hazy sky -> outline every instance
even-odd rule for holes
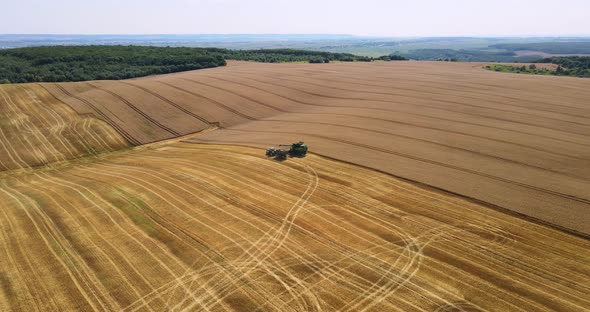
[[[344,34],[390,36],[439,36],[506,35],[510,36],[527,35],[590,35],[590,0],[397,0],[243,0],[27,0],[2,0],[0,15],[0,33],[87,34],[162,34],[297,33]]]

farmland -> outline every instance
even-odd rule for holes
[[[590,244],[586,240],[522,220],[457,197],[396,179],[384,174],[316,156],[279,163],[265,158],[258,149],[224,146],[177,143],[105,155],[91,162],[81,161],[61,170],[46,170],[3,179],[0,186],[2,234],[0,271],[4,280],[0,306],[4,310],[51,310],[64,309],[137,311],[246,309],[251,310],[400,310],[516,310],[529,311],[547,309],[583,310],[589,303],[588,293]]]
[[[0,87],[0,171],[22,169],[36,167],[53,163],[125,148],[129,145],[124,138],[110,126],[104,122],[89,115],[79,115],[71,107],[54,97],[39,85],[25,85],[17,86],[5,85]]]
[[[485,70],[481,64],[431,62],[300,64],[269,64],[231,62],[225,67],[128,80],[0,85],[0,144],[0,234],[0,310],[178,311],[185,310],[299,310],[497,311],[585,310],[590,304],[590,214],[590,80],[509,74]],[[300,140],[310,144],[312,155],[280,162],[264,157],[262,147]]]
[[[199,137],[194,142],[240,144],[260,147],[302,139],[312,143],[316,153],[369,167],[476,199],[559,226],[582,233],[590,233],[590,216],[583,212],[590,208],[589,188],[590,162],[589,82],[555,77],[530,77],[485,71],[480,64],[446,64],[437,62],[326,64],[327,65],[237,63],[226,67],[118,82],[104,81],[43,85],[54,96],[73,107],[78,113],[93,114],[111,124],[130,142],[135,145],[171,138],[218,126],[224,128]]]

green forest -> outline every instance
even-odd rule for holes
[[[555,71],[557,75],[572,76],[588,78],[590,77],[590,56],[571,56],[569,57],[554,57],[541,59],[536,63],[550,63],[555,64],[560,66]]]
[[[240,60],[272,63],[291,62],[328,63],[334,61],[352,62],[357,61],[367,62],[375,60],[369,57],[343,53],[336,53],[289,49],[247,50],[234,50],[213,48],[132,46],[46,46],[0,50],[0,83],[51,82],[85,81],[90,80],[115,80],[215,67],[226,65],[226,60]],[[380,60],[398,60],[396,56],[386,56]]]
[[[574,56],[572,57],[557,57],[545,58],[537,61],[534,63],[551,63],[559,66],[554,70],[550,70],[538,67],[534,64],[527,66],[519,66],[495,64],[485,66],[486,69],[493,70],[499,72],[506,72],[528,74],[553,75],[560,76],[567,76],[585,78],[590,78],[590,57],[582,57]]]

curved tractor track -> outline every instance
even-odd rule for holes
[[[486,311],[494,310],[529,311],[557,310],[584,311],[590,302],[589,241],[540,225],[516,218],[461,198],[409,183],[379,172],[313,155],[280,163],[260,155],[260,149],[219,145],[171,143],[105,155],[92,162],[81,160],[66,168],[36,171],[0,179],[0,235],[1,276],[0,309],[18,311],[78,310],[99,311],[181,311],[206,310],[293,311],[442,311],[455,310]]]
[[[26,169],[43,166],[91,155],[118,150],[127,147],[128,143],[124,138],[125,130],[111,127],[101,120],[87,116],[80,116],[68,106],[53,96],[40,86],[31,84],[0,86],[0,173],[7,171]]]

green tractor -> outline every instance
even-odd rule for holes
[[[291,144],[280,144],[279,147],[289,147],[289,150],[279,149],[274,148],[276,147],[271,147],[266,150],[266,156],[270,157],[274,157],[278,160],[285,160],[288,155],[292,157],[305,157],[308,149],[307,145],[305,145],[303,141]]]

